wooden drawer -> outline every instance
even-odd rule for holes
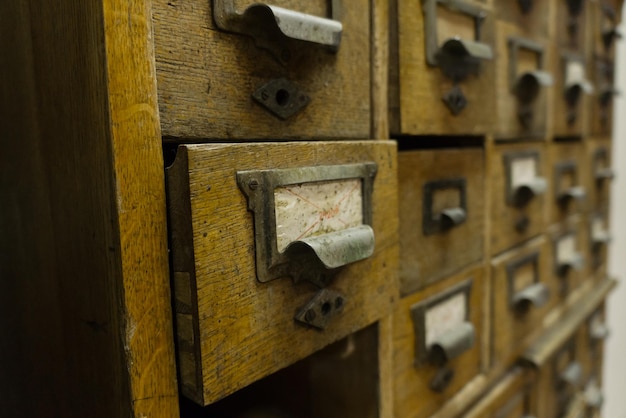
[[[485,290],[485,269],[482,265],[473,267],[437,283],[424,290],[401,299],[395,310],[393,323],[394,337],[394,414],[399,417],[429,417],[480,375],[485,365],[483,341],[483,320],[487,299],[483,297]]]
[[[573,215],[562,223],[551,226],[547,231],[551,241],[550,250],[550,258],[552,266],[552,271],[550,283],[550,289],[552,294],[557,298],[564,300],[587,278],[589,259],[586,251],[587,233],[586,224],[583,220],[582,215]]]
[[[589,192],[589,199],[588,207],[590,211],[596,211],[608,208],[610,203],[610,195],[611,181],[614,177],[614,171],[612,167],[612,163],[611,140],[590,140],[585,144],[588,167],[586,178],[586,188]]]
[[[597,280],[603,280],[607,275],[608,249],[610,242],[612,238],[610,234],[609,213],[607,209],[598,211],[589,214],[587,218],[588,224],[588,238],[589,266],[591,276]]]
[[[586,209],[587,195],[585,176],[586,174],[586,167],[584,155],[584,147],[582,143],[577,141],[569,142],[549,143],[550,157],[550,168],[552,173],[550,215],[549,220],[552,224],[561,222],[571,215],[577,213],[581,213]]]
[[[592,136],[610,137],[612,132],[613,117],[614,97],[618,92],[614,86],[614,74],[615,68],[614,61],[608,58],[594,57],[591,63],[592,74],[595,90],[590,102],[591,106],[590,117],[590,132]]]
[[[492,315],[495,319],[491,333],[491,344],[492,362],[494,367],[505,367],[515,360],[521,349],[531,341],[541,327],[542,319],[557,299],[550,294],[549,286],[550,274],[550,266],[548,242],[543,235],[528,242],[493,259],[491,263],[491,283],[493,295],[493,302]]]
[[[604,341],[609,336],[609,330],[605,322],[604,306],[600,306],[585,322],[578,333],[578,340],[580,356],[583,367],[584,384],[583,393],[588,417],[599,417],[604,400],[604,396],[602,388],[603,361]]]
[[[393,19],[397,20],[397,26],[392,24],[392,30],[398,32],[392,35],[392,80],[391,93],[391,134],[413,135],[434,134],[483,134],[491,131],[494,119],[494,98],[491,93],[494,73],[494,54],[493,45],[494,21],[491,9],[482,3],[470,0],[393,0]]]
[[[489,174],[491,189],[491,252],[495,255],[543,232],[545,228],[549,197],[547,194],[548,180],[546,145],[538,141],[533,143],[507,144],[494,145],[490,158],[490,170]]]
[[[493,0],[494,8],[497,19],[514,25],[527,36],[536,36],[542,38],[548,38],[550,34],[549,29],[552,23],[551,18],[554,11],[554,7],[553,2],[546,2],[534,0],[517,0],[511,1]]]
[[[397,197],[395,143],[384,141],[336,142],[192,145],[180,146],[175,162],[168,170],[169,213],[180,374],[183,394],[202,404],[209,404],[334,342],[390,313],[391,302],[397,297]]]
[[[354,0],[349,3],[333,2],[336,6],[331,10],[330,1],[280,0],[272,2],[272,8],[258,4],[248,9],[255,2],[247,0],[155,0],[153,4],[154,39],[160,120],[164,137],[191,139],[311,139],[366,138],[370,136],[370,3],[366,0]],[[233,19],[228,31],[218,28],[216,17],[224,15],[226,21],[245,11],[246,20]],[[279,12],[275,6],[300,12],[289,16],[285,11]],[[231,2],[237,13],[218,12],[227,9]],[[339,41],[338,50],[326,44]],[[285,27],[279,30],[276,22],[284,22]],[[224,3],[225,7],[212,7],[218,3]],[[294,40],[295,36],[312,41]],[[281,34],[296,31],[289,37]]]
[[[588,2],[587,6],[589,10],[590,20],[590,39],[593,56],[604,57],[612,60],[615,56],[615,44],[620,35],[617,29],[621,19],[622,0],[600,0],[598,1]]]
[[[399,220],[402,227],[400,234],[400,272],[401,294],[405,295],[443,278],[465,266],[482,259],[483,254],[484,200],[482,191],[484,186],[484,153],[482,148],[463,148],[459,149],[445,149],[400,151],[398,156],[399,202]]]
[[[580,54],[584,56],[589,47],[589,41],[591,5],[592,2],[585,0],[555,0],[556,13],[556,17],[554,21],[556,34],[556,47]]]
[[[590,108],[589,104],[592,100],[594,87],[589,78],[587,62],[582,54],[567,52],[563,50],[559,50],[554,56],[555,61],[554,66],[556,74],[554,96],[553,137],[581,138],[587,133],[589,121]]]
[[[535,399],[532,395],[532,387],[533,383],[532,374],[522,368],[516,367],[501,379],[494,388],[489,391],[479,402],[463,415],[464,418],[527,418],[532,416],[536,416],[535,412],[536,408]]]
[[[551,50],[544,39],[538,38],[531,38],[515,25],[504,21],[497,21],[496,26],[496,55],[501,59],[497,60],[495,93],[496,99],[496,113],[495,139],[545,138],[547,126],[547,102],[548,94],[547,90],[553,83],[551,63]]]

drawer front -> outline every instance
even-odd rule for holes
[[[540,236],[516,248],[493,259],[491,265],[491,280],[493,296],[493,306],[492,311],[493,317],[498,319],[493,324],[491,339],[492,364],[495,368],[504,367],[508,365],[517,358],[520,349],[534,337],[540,329],[536,324],[541,324],[544,316],[553,305],[556,299],[550,292],[549,278],[550,274],[550,266],[548,242],[544,236]]]
[[[619,32],[617,31],[621,18],[623,1],[619,0],[599,0],[601,1],[588,2],[589,13],[590,17],[590,32],[592,55],[605,57],[611,59],[615,58],[615,46],[616,42],[619,38]]]
[[[588,66],[583,54],[579,53],[573,53],[563,49],[558,49],[554,56],[554,66],[556,75],[554,95],[554,116],[553,133],[555,137],[581,138],[587,133],[590,111],[590,103],[593,97],[594,87],[587,70]]]
[[[552,143],[549,145],[550,155],[550,166],[552,173],[551,187],[550,222],[551,224],[562,222],[570,215],[583,212],[586,208],[587,196],[588,191],[585,188],[585,168],[584,147],[582,143],[578,142],[567,142],[563,143]]]
[[[548,89],[552,87],[553,81],[552,59],[550,55],[552,50],[544,39],[538,38],[531,38],[514,25],[503,21],[497,21],[496,26],[496,55],[502,59],[497,60],[496,77],[496,114],[495,139],[545,138]]]
[[[604,280],[607,275],[608,252],[610,243],[612,239],[610,232],[609,213],[607,209],[590,213],[587,217],[588,244],[587,246],[589,253],[589,267],[591,276],[596,280]]]
[[[590,18],[591,10],[591,2],[584,0],[556,0],[556,17],[554,21],[556,28],[556,42],[558,47],[573,52],[585,55],[589,47]]]
[[[399,116],[392,124],[392,134],[483,134],[491,131],[493,122],[494,98],[491,94],[494,70],[494,56],[493,43],[494,21],[491,9],[478,2],[470,0],[397,0],[398,37],[397,44],[391,46],[397,50],[397,71],[399,85],[397,89],[391,88],[398,93]]]
[[[271,8],[246,0],[193,0],[185,1],[155,0],[153,6],[154,33],[159,109],[163,136],[189,139],[311,139],[366,138],[370,135],[370,4],[367,0],[356,0],[349,3],[333,2],[334,8],[327,1],[281,0],[273,2]],[[278,22],[283,22],[298,27],[282,28]],[[290,14],[282,8],[297,12]]]
[[[322,348],[330,343],[370,324],[389,313],[391,303],[397,296],[397,214],[395,142],[337,142],[192,145],[180,146],[175,162],[168,170],[169,208],[172,260],[182,386],[184,394],[199,403],[211,403]]]
[[[479,376],[484,367],[482,339],[483,331],[483,314],[487,300],[483,296],[485,289],[483,266],[476,266],[447,278],[428,288],[402,299],[394,312],[394,411],[397,416],[429,417],[450,400],[466,385]]]
[[[583,372],[577,351],[576,339],[573,337],[557,350],[549,361],[540,368],[537,388],[538,408],[538,417],[555,418],[566,416],[576,417],[579,409],[578,402],[578,395],[583,386]]]
[[[592,417],[600,416],[601,409],[605,399],[602,388],[602,378],[604,343],[605,339],[609,336],[610,331],[605,321],[605,313],[604,306],[600,306],[585,322],[578,333],[579,355],[583,366],[584,386],[582,391],[585,402],[588,415]]]
[[[548,175],[546,146],[542,143],[535,143],[495,145],[490,156],[490,170],[489,175],[491,187],[491,254],[498,254],[535,236],[544,231],[549,199],[547,192],[549,179]]]
[[[545,2],[534,0],[515,0],[509,1],[493,0],[496,17],[498,19],[514,25],[527,36],[535,36],[546,39],[549,35],[549,28],[552,23],[550,20],[554,6],[553,2]]]
[[[399,202],[399,219],[402,226],[400,233],[400,271],[401,293],[405,295],[443,278],[465,266],[482,259],[483,254],[484,202],[482,190],[484,186],[484,154],[481,148],[467,148],[463,149],[449,149],[400,151],[398,156]]]
[[[535,411],[536,407],[532,393],[532,386],[533,382],[532,377],[529,373],[520,368],[515,368],[502,378],[491,391],[490,391],[473,407],[462,416],[466,418],[525,418],[536,416]]]
[[[615,174],[612,165],[611,140],[593,140],[586,143],[586,153],[588,168],[586,178],[586,189],[589,190],[589,207],[590,211],[596,211],[608,208],[610,203],[610,189],[612,180]]]
[[[594,57],[591,64],[592,77],[595,89],[590,101],[591,106],[590,117],[590,132],[592,136],[598,136],[611,137],[613,118],[614,98],[618,93],[614,86],[614,80],[615,64],[612,59],[601,57]]]
[[[588,255],[586,249],[587,235],[586,224],[583,220],[582,215],[573,215],[565,221],[559,224],[550,226],[548,234],[551,241],[550,250],[550,258],[552,266],[552,271],[550,283],[551,294],[563,301],[587,278],[589,261]]]

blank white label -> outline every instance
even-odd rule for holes
[[[566,66],[565,83],[566,85],[572,83],[583,82],[585,79],[585,72],[584,67],[582,63],[578,61],[568,61]]]
[[[520,186],[529,184],[533,182],[537,176],[537,160],[533,157],[525,157],[523,158],[516,158],[511,163],[511,188],[515,189]]]
[[[557,244],[557,261],[560,263],[569,261],[575,258],[576,254],[576,239],[575,235],[567,235],[559,240]]]
[[[279,187],[274,190],[277,242],[278,251],[282,253],[291,242],[310,237],[338,231],[362,225],[363,221],[362,196],[362,181],[358,179],[350,179],[337,181],[315,182]]]
[[[437,341],[440,336],[462,323],[466,321],[467,306],[466,293],[459,293],[432,307],[427,309],[425,316],[425,341],[427,349]]]

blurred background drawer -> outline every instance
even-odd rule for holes
[[[585,143],[586,153],[586,160],[588,164],[588,168],[586,178],[586,188],[589,192],[588,205],[589,211],[596,211],[608,208],[610,203],[610,193],[611,183],[615,175],[614,169],[612,167],[612,143],[610,139],[591,139]]]
[[[550,158],[550,167],[552,179],[551,188],[549,219],[550,225],[564,221],[569,216],[576,213],[583,213],[587,206],[587,191],[584,186],[586,185],[585,177],[587,164],[585,164],[584,147],[580,141],[569,141],[565,142],[555,142],[549,144]]]
[[[392,0],[391,52],[390,121],[392,135],[457,134],[483,134],[491,131],[494,120],[494,109],[493,84],[495,52],[493,48],[494,21],[491,9],[482,2],[467,0]]]
[[[586,249],[587,237],[587,233],[586,224],[583,220],[583,215],[573,215],[559,224],[551,225],[548,230],[548,235],[551,241],[550,250],[550,258],[552,266],[550,285],[551,292],[553,296],[562,302],[587,278],[589,259]]]
[[[395,143],[382,141],[337,142],[191,145],[180,146],[175,163],[168,170],[168,186],[172,263],[182,389],[184,394],[201,404],[209,404],[320,349],[329,344],[372,323],[391,312],[391,304],[397,297],[397,219]]]
[[[470,148],[421,150],[404,150],[399,152],[398,159],[399,202],[400,242],[400,280],[401,294],[405,295],[427,286],[472,263],[481,260],[483,255],[484,201],[483,189],[485,184],[484,171],[484,155],[483,148]]]
[[[552,22],[551,16],[553,16],[554,10],[554,3],[534,0],[517,0],[511,1],[493,0],[493,6],[497,19],[516,26],[521,31],[527,36],[535,36],[541,38],[548,38],[550,34],[549,29]]]
[[[491,253],[495,255],[542,233],[545,228],[549,197],[547,193],[549,180],[547,166],[548,161],[545,144],[540,142],[526,142],[528,143],[495,144],[490,155],[490,163],[489,182],[491,189]]]
[[[248,140],[261,139],[311,139],[366,138],[370,136],[370,8],[368,0],[340,1],[326,1],[282,0],[271,3],[299,13],[288,14],[245,0],[155,0],[153,4],[154,37],[159,108],[163,137],[167,138]],[[219,16],[232,25],[225,30],[216,24]],[[235,10],[227,12],[231,2]]]
[[[590,80],[589,67],[584,55],[579,52],[574,53],[557,48],[553,55],[556,78],[553,95],[553,137],[581,138],[587,133],[589,121],[590,107],[594,92],[594,86]]]

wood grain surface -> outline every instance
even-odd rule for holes
[[[209,139],[244,140],[257,140],[368,138],[371,134],[371,102],[370,0],[343,2],[338,15],[343,25],[341,44],[337,53],[304,42],[294,41],[280,54],[288,56],[288,63],[257,47],[251,37],[223,32],[214,26],[210,1],[153,0],[153,11],[159,108],[164,136],[168,138],[183,138],[187,141],[197,141]],[[250,95],[269,81],[285,77],[311,98],[310,105],[287,120],[281,120],[256,103]],[[298,1],[277,1],[272,4],[311,13],[319,12],[326,2]],[[249,5],[251,1],[240,1]]]
[[[192,233],[186,237],[178,222],[172,222],[172,235],[181,237],[172,251],[176,278],[188,273],[191,277],[191,296],[196,307],[190,311],[178,310],[178,314],[190,314],[196,328],[192,345],[180,344],[181,351],[195,356],[195,368],[188,372],[200,380],[182,381],[185,394],[200,403],[208,404],[306,356],[388,314],[397,294],[397,198],[395,144],[383,141],[361,142],[337,142],[314,143],[189,145],[180,147],[176,162],[168,174],[171,185],[188,181],[189,193],[186,199],[170,200],[171,219],[191,212],[191,218],[183,218],[183,222],[192,222],[185,228]],[[254,229],[252,214],[248,212],[246,199],[237,186],[235,173],[240,170],[299,167],[362,162],[371,161],[378,163],[378,172],[375,179],[372,206],[376,248],[373,256],[343,268],[329,286],[343,294],[346,300],[343,312],[323,331],[305,327],[295,322],[293,316],[317,291],[312,285],[304,283],[296,285],[288,277],[260,284],[256,279]],[[184,369],[181,378],[188,376]]]

